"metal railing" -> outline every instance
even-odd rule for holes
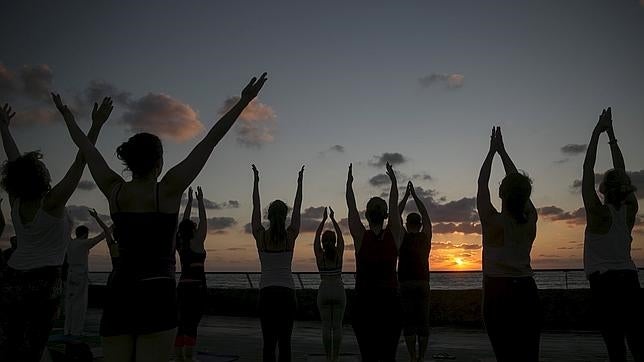
[[[535,269],[533,274],[540,289],[583,289],[589,287],[583,269]],[[480,289],[482,284],[482,271],[471,270],[473,271],[430,271],[430,283],[433,289],[450,289],[454,290],[465,289]],[[239,271],[224,271],[222,272],[206,272],[208,286],[212,288],[229,288],[233,289],[244,288],[257,289],[260,285],[261,272]],[[297,289],[316,289],[320,282],[319,272],[293,272],[293,280]],[[352,289],[355,284],[355,272],[343,272],[342,277],[346,288]],[[95,284],[104,284],[108,273],[90,273],[90,280]],[[639,268],[640,282],[644,284],[644,268]]]

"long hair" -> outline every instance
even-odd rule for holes
[[[606,172],[600,185],[599,190],[604,196],[605,202],[614,206],[618,209],[620,208],[622,203],[630,193],[636,191],[636,187],[632,185],[631,177],[622,169],[611,169]]]
[[[270,223],[270,240],[273,246],[277,246],[282,243],[286,243],[286,226],[285,226],[288,209],[287,205],[283,201],[279,200],[274,200],[276,201],[271,202],[268,209],[268,219]]]
[[[532,181],[528,176],[517,172],[506,174],[502,181],[499,189],[499,193],[510,215],[520,224],[526,223],[528,220],[526,212],[526,204],[530,197],[532,189]]]
[[[156,168],[162,160],[163,156],[163,149],[161,141],[157,136],[149,133],[142,132],[134,135],[125,142],[120,145],[116,150],[117,158],[123,162],[127,170],[131,171],[134,177],[146,176]]]
[[[190,241],[194,238],[196,231],[197,226],[195,222],[189,219],[184,219],[179,223],[176,238],[176,250],[181,251],[185,248],[189,246]]]
[[[322,235],[321,240],[321,244],[322,242],[324,256],[326,260],[335,260],[337,257],[337,246],[336,242],[337,240],[335,232],[330,230],[326,230]]]

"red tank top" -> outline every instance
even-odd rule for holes
[[[400,254],[398,268],[398,277],[399,281],[421,280],[425,281],[429,281],[429,264],[428,259],[430,251],[430,243],[425,233],[420,232],[416,233],[405,233],[404,239],[400,249]]]
[[[394,289],[398,287],[398,283],[396,273],[396,268],[398,253],[393,235],[388,228],[377,235],[372,230],[367,230],[364,234],[361,247],[356,253],[356,289]]]

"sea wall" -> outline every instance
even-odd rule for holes
[[[568,290],[539,290],[543,313],[544,328],[551,329],[586,329],[595,328],[591,308],[590,289],[570,289]],[[431,325],[447,325],[482,326],[481,309],[481,290],[433,290],[431,293],[430,312]],[[205,313],[215,315],[240,316],[257,316],[257,302],[259,290],[255,289],[209,289]],[[316,304],[317,290],[311,289],[299,289],[297,293],[298,304],[297,319],[304,320],[317,320],[319,316]],[[105,286],[91,285],[89,292],[89,303],[91,307],[101,308],[105,293]],[[345,322],[351,322],[351,302],[354,290],[347,290],[348,301]],[[641,295],[644,297],[644,288]]]

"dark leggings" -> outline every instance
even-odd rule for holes
[[[182,345],[193,346],[196,341],[198,325],[202,317],[207,288],[204,280],[204,283],[196,282],[180,282],[177,288],[178,318],[177,342]]]
[[[259,309],[263,340],[263,362],[272,362],[276,361],[285,362],[291,361],[291,339],[296,309],[296,301],[295,290],[290,288],[275,286],[260,288],[259,297]],[[276,358],[276,348],[279,348],[279,359]]]
[[[400,299],[397,289],[361,289],[356,291],[352,306],[352,325],[359,346],[362,362],[381,361],[395,361],[397,349],[402,328]]]
[[[532,277],[484,277],[483,286],[483,317],[486,330],[498,362],[513,361],[535,362],[539,360],[540,331],[541,327],[541,308],[536,284]]]
[[[0,282],[0,361],[40,361],[43,352],[53,325],[53,319],[61,300],[62,290],[62,284],[60,268],[54,267],[46,267],[26,272],[8,269]]]
[[[596,273],[591,275],[589,279],[595,313],[597,317],[601,333],[605,342],[611,362],[619,362],[626,361],[626,347],[625,340],[635,360],[639,362],[644,360],[644,319],[642,309],[644,305],[637,272],[629,270],[616,270],[606,272],[602,274]]]

